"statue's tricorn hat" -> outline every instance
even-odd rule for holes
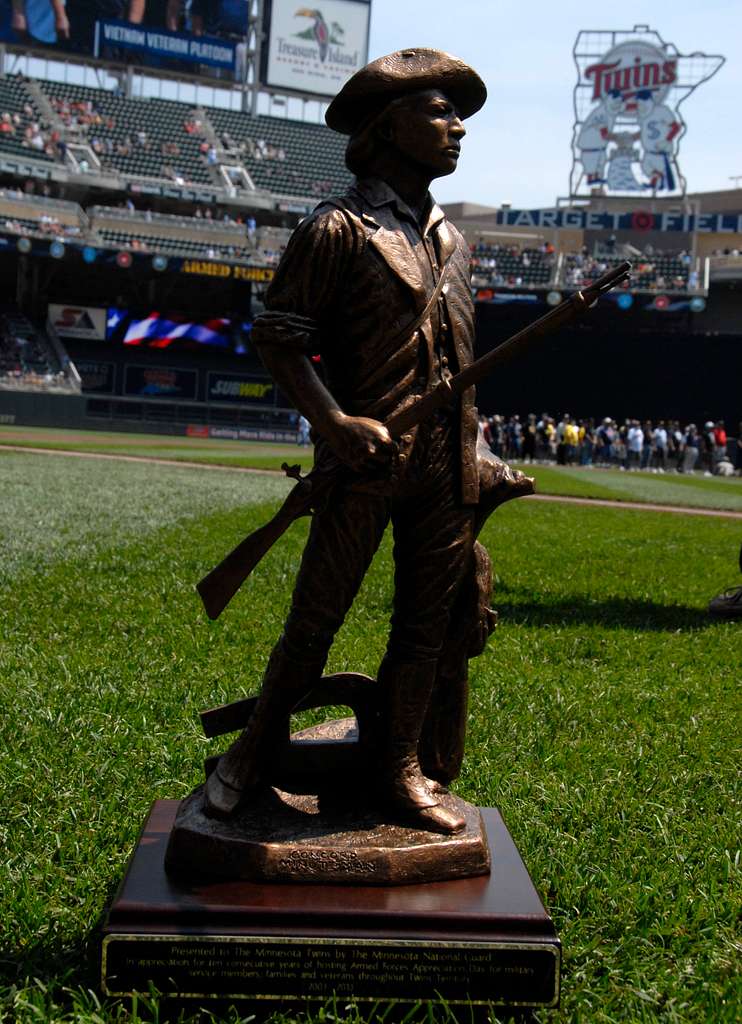
[[[362,68],[349,79],[327,108],[325,119],[330,128],[342,134],[353,135],[393,100],[414,92],[436,89],[444,93],[454,105],[461,119],[469,117],[481,108],[486,100],[487,90],[479,75],[469,66],[458,58],[439,50],[426,48],[410,48],[381,57]]]

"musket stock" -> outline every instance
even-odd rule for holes
[[[333,489],[342,481],[343,469],[342,464],[331,470],[313,469],[307,476],[301,477],[298,466],[289,467],[284,463],[282,469],[298,481],[272,519],[240,542],[196,587],[209,618],[216,619],[266,553],[296,519],[309,514],[325,502]],[[491,373],[495,366],[505,361],[522,348],[594,306],[599,297],[630,277],[630,262],[623,262],[581,290],[574,293],[549,312],[455,375],[418,399],[409,406],[387,418],[384,423],[392,437],[398,437],[432,415],[439,408],[452,404],[459,395]]]
[[[269,522],[251,533],[242,541],[208,574],[198,583],[196,588],[201,598],[208,617],[213,620],[217,618],[258,563],[296,519],[307,514],[325,497],[328,490],[336,481],[333,474],[313,472],[304,477],[300,476],[299,465],[290,467],[285,462],[282,467],[286,475],[297,480],[297,484],[292,489],[277,512]]]

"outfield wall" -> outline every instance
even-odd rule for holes
[[[242,410],[233,413],[234,422],[224,421],[225,410],[218,410],[220,423],[203,422],[201,418],[207,405],[200,412],[193,406],[182,409],[175,403],[128,403],[124,400],[118,400],[117,404],[128,407],[131,412],[126,416],[106,415],[101,407],[111,406],[111,402],[86,396],[0,390],[0,426],[28,426],[183,436],[227,440],[262,441],[272,443],[297,443],[297,430],[288,425],[265,423],[246,423],[238,421]],[[171,411],[171,418],[165,422],[156,414],[166,408]]]
[[[84,427],[86,400],[82,395],[68,395],[35,391],[31,392],[0,390],[0,423],[8,425],[61,427],[78,429]]]

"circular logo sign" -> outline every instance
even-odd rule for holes
[[[634,230],[643,232],[651,230],[654,226],[654,215],[645,211],[637,211],[632,214],[631,223]]]
[[[557,306],[562,301],[562,297],[561,292],[554,290],[548,292],[546,297],[546,301],[549,306]]]
[[[705,310],[706,306],[706,302],[705,298],[698,296],[694,296],[690,301],[689,305],[691,311],[695,313],[699,313]]]
[[[97,251],[94,247],[90,246],[85,246],[82,251],[82,256],[83,260],[87,263],[93,263],[96,259],[97,255]]]
[[[663,311],[668,309],[670,305],[670,299],[665,295],[658,295],[654,300],[654,308],[658,310]]]
[[[621,310],[628,310],[634,304],[634,298],[632,294],[628,292],[623,292],[617,295],[617,304]]]
[[[165,256],[157,254],[153,257],[152,261],[152,265],[155,270],[159,272],[163,271],[167,268],[168,264],[168,260]]]
[[[63,243],[55,239],[50,245],[49,250],[51,256],[56,259],[60,259],[64,257],[65,253],[65,247]]]

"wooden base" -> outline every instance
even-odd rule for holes
[[[335,996],[361,1004],[382,1006],[444,1000],[451,1005],[535,1007],[558,1005],[561,947],[552,922],[543,907],[498,810],[481,810],[493,859],[492,874],[469,879],[398,886],[270,884],[241,881],[185,882],[165,874],[165,853],[179,803],[174,801],[156,801],[103,928],[102,987],[107,995],[126,995],[155,986],[163,995],[182,1000],[245,1000],[263,1005],[265,1012],[306,1002],[324,1002]]]

